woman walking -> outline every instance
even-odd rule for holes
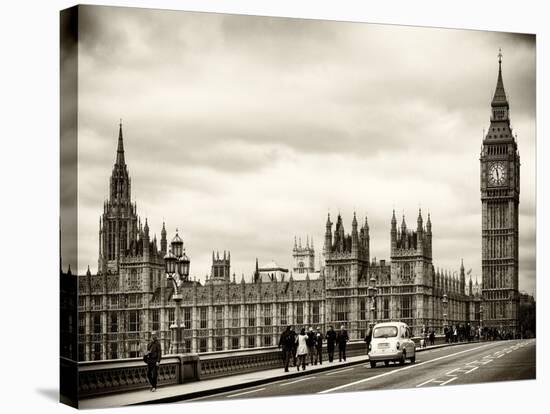
[[[306,358],[308,351],[306,340],[307,340],[307,336],[304,328],[302,328],[299,335],[298,335],[296,340],[297,346],[297,354],[298,358],[297,365],[296,364],[298,372],[301,364],[304,371],[306,367]]]

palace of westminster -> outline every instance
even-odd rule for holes
[[[456,272],[436,270],[432,258],[432,224],[429,214],[425,219],[419,210],[415,225],[408,228],[404,216],[399,226],[394,212],[391,219],[390,261],[372,259],[370,252],[369,225],[366,218],[360,222],[354,213],[351,224],[351,233],[345,234],[343,218],[339,214],[334,227],[328,215],[319,269],[315,269],[315,249],[309,240],[303,245],[295,240],[292,252],[294,263],[292,272],[272,262],[255,268],[248,280],[231,275],[231,253],[213,254],[211,273],[204,283],[186,278],[179,289],[182,321],[181,344],[185,352],[206,352],[277,345],[280,333],[288,324],[297,327],[320,326],[324,333],[330,324],[337,329],[344,324],[352,339],[363,338],[369,323],[397,320],[405,321],[418,336],[423,327],[433,328],[440,334],[445,325],[463,325],[491,327],[516,334],[518,328],[518,243],[519,153],[510,126],[508,101],[504,90],[500,56],[496,90],[492,101],[490,127],[483,141],[480,157],[480,181],[482,216],[482,284],[467,282],[463,263]],[[99,221],[99,254],[97,275],[89,271],[78,277],[78,357],[79,361],[139,357],[152,332],[158,332],[164,354],[173,352],[175,317],[174,287],[166,278],[164,257],[171,254],[164,223],[160,241],[151,237],[147,220],[142,224],[131,196],[130,179],[124,156],[122,126],[120,126],[116,159],[110,180],[110,192]],[[177,233],[172,243],[183,243]]]

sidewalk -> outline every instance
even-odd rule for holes
[[[290,367],[287,374],[282,367],[273,369],[192,382],[184,384],[161,387],[153,393],[148,390],[133,391],[129,392],[80,400],[79,409],[91,409],[143,404],[167,403],[186,400],[263,384],[270,382],[304,376],[314,372],[321,372],[369,362],[367,354],[353,357],[348,357],[346,362],[339,362],[335,361],[331,363],[325,362],[321,365],[307,366],[305,371],[297,371],[295,367]],[[466,341],[454,344],[443,344],[417,348],[417,352],[466,343]]]

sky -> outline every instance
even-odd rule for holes
[[[191,275],[201,280],[210,272],[212,250],[231,250],[231,272],[250,280],[257,257],[261,265],[272,260],[291,269],[294,237],[312,238],[319,260],[328,212],[334,223],[339,212],[349,233],[354,211],[360,223],[368,215],[371,258],[390,260],[390,219],[394,208],[400,223],[403,213],[410,228],[415,227],[419,209],[432,217],[434,267],[456,272],[461,261],[481,283],[481,214],[479,160],[483,132],[489,127],[490,103],[497,83],[499,47],[503,53],[502,71],[521,158],[520,233],[520,290],[535,294],[535,188],[535,37],[530,35],[358,23],[89,6],[81,7],[78,52],[78,272],[97,271],[99,222],[116,153],[119,122],[122,118],[126,161],[132,181],[132,196],[143,222],[146,216],[152,233],[159,237],[164,220],[170,240],[178,227],[191,261]]]

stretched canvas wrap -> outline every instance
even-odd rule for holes
[[[535,35],[527,34],[85,5],[61,11],[61,176],[60,180],[61,400],[76,407],[93,408],[152,403],[337,393],[375,389],[441,387],[485,382],[535,379],[535,279]]]

